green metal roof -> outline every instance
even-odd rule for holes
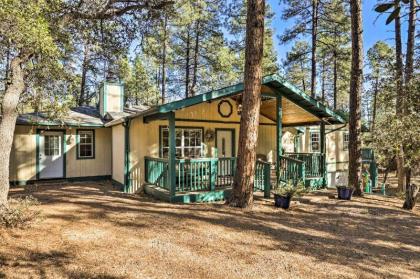
[[[299,89],[282,77],[276,74],[263,77],[262,84],[271,88],[276,94],[280,94],[289,100],[305,110],[319,118],[324,119],[331,124],[336,124],[347,123],[340,115],[308,95]],[[162,114],[181,109],[201,103],[231,96],[238,94],[244,90],[244,83],[238,83],[238,84],[215,90],[188,98],[160,105],[142,113],[129,116],[134,117],[141,115],[145,115]]]

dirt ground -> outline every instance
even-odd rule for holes
[[[329,197],[333,192],[326,190],[312,193],[294,201],[290,210],[274,209],[272,201],[258,196],[253,211],[245,211],[229,208],[221,203],[183,205],[160,202],[145,196],[126,195],[113,190],[108,182],[98,183],[79,183],[31,187],[30,191],[42,204],[36,207],[41,210],[43,219],[27,229],[0,229],[0,278],[240,278],[420,278],[420,209],[408,212],[401,210],[402,201],[395,198],[371,195],[349,201],[340,201]],[[28,194],[28,189],[16,188],[12,190],[12,196]]]

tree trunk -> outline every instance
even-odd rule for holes
[[[196,25],[195,44],[194,49],[193,74],[193,78],[190,93],[191,96],[194,96],[196,94],[197,84],[198,64],[199,50],[200,25],[200,21],[198,20],[197,19]]]
[[[265,4],[265,0],[247,0],[247,7],[246,43],[245,56],[244,86],[243,101],[241,116],[238,153],[236,174],[234,180],[232,194],[229,201],[229,205],[243,208],[252,207],[253,203],[253,193],[256,158],[256,150],[258,135],[259,118],[261,101],[262,60],[263,56],[264,22]]]
[[[316,78],[317,74],[316,65],[316,59],[317,37],[318,15],[318,0],[312,0],[312,47],[311,68],[311,95],[314,99],[316,92]]]
[[[307,93],[306,92],[306,87],[305,76],[305,72],[304,68],[303,63],[301,60],[300,62],[302,77],[302,86],[303,92]]]
[[[410,8],[408,26],[407,48],[406,55],[405,76],[406,94],[409,94],[410,90],[410,88],[409,90],[411,80],[413,75],[414,61],[415,38],[415,34],[416,30],[415,31],[416,23],[416,14],[417,4],[416,0],[411,0],[410,3]],[[409,95],[408,98],[406,99],[409,99]]]
[[[335,111],[337,108],[337,89],[338,71],[337,53],[338,52],[334,51],[334,58],[333,81],[333,107]]]
[[[8,205],[7,200],[9,188],[9,175],[10,155],[12,147],[14,133],[16,121],[18,115],[17,106],[19,102],[19,99],[25,88],[24,79],[24,73],[23,66],[29,57],[23,55],[13,58],[10,64],[10,78],[11,82],[5,92],[2,103],[3,115],[0,125],[0,160],[1,164],[0,171],[0,208]]]
[[[404,107],[404,98],[403,75],[403,59],[402,50],[401,29],[400,14],[398,14],[395,19],[395,34],[396,56],[396,82],[397,86],[396,107],[396,116],[401,118],[402,111]],[[402,192],[404,189],[404,182],[405,178],[404,171],[404,155],[403,148],[401,145],[398,150],[397,163],[398,189]],[[400,0],[395,0],[395,9],[400,7]]]
[[[325,74],[326,68],[325,63],[325,57],[324,55],[322,62],[322,71],[321,80],[322,78],[321,85],[321,102],[324,103],[325,101],[325,81],[326,77]]]
[[[414,207],[416,203],[417,195],[419,191],[419,187],[413,183],[413,184],[410,183],[411,177],[411,170],[409,167],[406,172],[406,190],[405,201],[403,205],[403,209],[412,210]]]
[[[163,104],[165,103],[166,95],[166,62],[167,56],[166,58],[167,52],[167,15],[165,15],[164,19],[164,23],[163,30],[164,28],[163,35],[162,54],[162,66],[161,85],[161,103]]]
[[[377,102],[377,98],[379,83],[379,77],[376,77],[375,83],[373,104],[372,119],[371,127],[371,131],[374,131],[375,127],[376,116]]]
[[[188,98],[189,96],[190,77],[190,32],[188,27],[187,33],[186,50],[186,56],[185,75],[185,98]]]
[[[8,85],[9,81],[9,77],[10,63],[10,45],[8,44],[6,52],[5,72],[4,85],[4,90],[7,90]]]
[[[361,129],[361,110],[360,106],[361,102],[361,96],[363,77],[363,61],[362,14],[362,7],[361,0],[351,0],[351,24],[352,46],[352,56],[351,75],[349,101],[350,110],[349,121],[349,177],[348,179],[350,187],[355,189],[354,194],[357,196],[361,196],[362,192],[360,180],[361,168],[361,141],[360,137]]]
[[[87,100],[85,96],[86,82],[88,67],[89,45],[88,47],[85,43],[85,45],[84,48],[82,68],[82,72],[80,88],[80,94],[78,100],[78,105],[80,106],[84,105]]]

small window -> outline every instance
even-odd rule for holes
[[[44,138],[44,150],[45,156],[55,156],[60,155],[60,137],[56,135],[45,135]]]
[[[320,134],[317,132],[313,132],[310,134],[311,138],[311,151],[314,152],[320,152]]]
[[[90,159],[94,158],[94,152],[95,146],[94,141],[95,139],[93,130],[78,130],[78,138],[77,155],[78,159]]]
[[[349,134],[348,132],[344,132],[343,137],[343,150],[346,150],[344,151],[348,150],[349,138]]]

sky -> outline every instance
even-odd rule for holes
[[[366,53],[368,49],[374,45],[378,40],[382,40],[391,45],[394,45],[393,32],[393,23],[387,26],[385,24],[387,15],[381,15],[378,19],[378,14],[374,10],[377,1],[373,0],[362,0],[363,24],[364,52]],[[293,43],[285,45],[280,45],[277,36],[283,33],[285,29],[293,24],[293,20],[285,21],[281,19],[281,15],[284,4],[279,4],[282,0],[267,0],[271,6],[275,14],[272,25],[275,32],[274,40],[278,56],[278,62],[281,62],[286,56],[286,52],[290,50]],[[406,28],[404,24],[402,34],[405,33]],[[407,41],[403,34],[403,36],[403,42]]]

